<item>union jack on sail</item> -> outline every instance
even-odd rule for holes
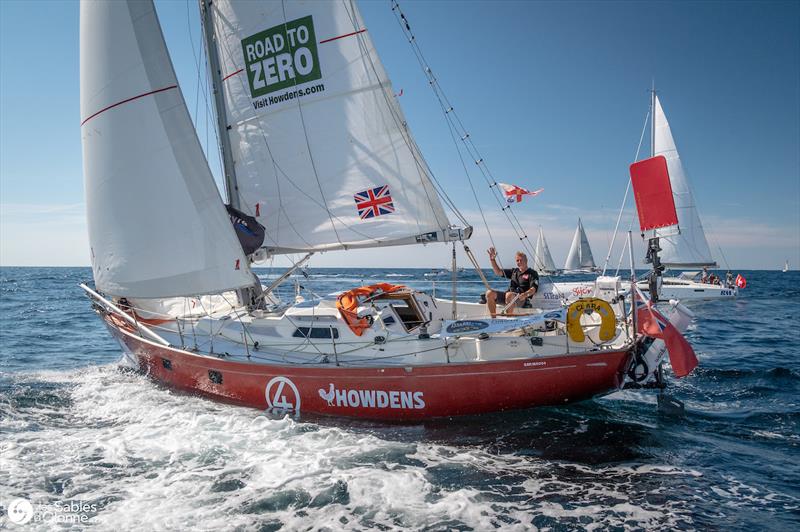
[[[395,209],[388,185],[384,185],[356,193],[354,197],[359,217],[363,220],[395,212]]]

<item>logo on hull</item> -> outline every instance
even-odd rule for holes
[[[336,389],[334,384],[330,382],[328,390],[318,389],[319,396],[331,407],[350,407],[402,409],[425,409],[425,402],[423,396],[423,392],[399,391]]]
[[[282,376],[278,376],[271,379],[267,384],[265,390],[266,401],[270,412],[291,412],[295,414],[300,414],[301,399],[297,388],[293,382],[287,378]],[[285,393],[288,385],[290,395]]]

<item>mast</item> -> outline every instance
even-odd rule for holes
[[[652,82],[651,95],[651,152],[650,156],[653,157],[655,156],[655,133],[656,129],[655,118],[655,98],[656,90],[655,92],[654,78]]]
[[[645,263],[652,264],[652,269],[648,276],[649,296],[654,303],[658,302],[662,278],[662,273],[666,267],[661,265],[660,258],[657,253],[663,250],[659,245],[659,238],[657,230],[653,228],[651,237],[648,239]],[[651,89],[651,157],[655,157],[656,118],[655,114],[656,92],[653,78]]]
[[[223,164],[226,191],[229,204],[235,209],[241,210],[236,175],[228,131],[227,115],[222,88],[222,77],[218,52],[215,43],[214,29],[211,10],[212,0],[199,0],[201,14],[202,26],[211,76],[218,131],[218,135]]]

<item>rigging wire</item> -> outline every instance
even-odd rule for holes
[[[627,202],[628,196],[631,186],[630,176],[627,181],[626,189],[615,227],[610,246],[603,266],[602,275],[605,275],[606,271],[613,249],[618,232],[620,222]],[[647,111],[642,130],[634,158],[634,161],[638,161],[638,159],[643,141],[650,115],[650,110]],[[627,245],[627,241],[623,249],[624,254],[624,249]],[[617,270],[619,270],[619,265]]]
[[[467,154],[471,157],[492,194],[500,210],[503,214],[524,248],[530,255],[535,264],[536,253],[522,224],[511,205],[506,202],[500,192],[497,181],[474,143],[459,116],[438,81],[424,55],[405,15],[402,11],[397,0],[390,0],[392,10],[398,23],[407,39],[418,62],[423,71],[444,115],[449,127],[454,144],[464,167],[466,177],[471,189],[491,244],[496,247],[492,233],[490,229],[482,206],[475,191],[474,185],[461,155],[461,149],[454,135],[459,137]],[[550,281],[556,293],[563,299],[566,298],[558,286],[549,275],[543,272],[542,277]],[[498,261],[501,268],[503,263]]]
[[[408,41],[417,60],[423,70],[444,114],[446,119],[454,131],[459,137],[467,153],[471,157],[490,189],[498,205],[525,248],[533,257],[534,251],[531,246],[530,241],[521,223],[510,205],[505,205],[497,186],[497,182],[471,138],[459,116],[438,81],[424,55],[411,28],[407,18],[396,0],[389,0],[396,19]],[[488,223],[485,223],[486,229],[492,243],[493,239]],[[466,170],[465,174],[470,185],[474,189],[469,172]],[[477,206],[485,222],[482,205],[478,202]],[[456,141],[456,147],[460,155],[460,150]]]

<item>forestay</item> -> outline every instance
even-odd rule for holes
[[[666,159],[681,234],[675,234],[671,229],[660,234],[661,262],[668,267],[686,267],[715,266],[697,210],[687,177],[685,173],[668,123],[657,95],[655,100],[654,121],[655,128],[654,137],[654,156],[663,155]]]
[[[112,295],[147,298],[216,293],[252,284],[252,277],[215,185],[184,102],[151,1],[85,2],[81,3],[80,15],[81,127],[87,209],[92,266],[97,289]]]
[[[356,6],[348,1],[326,2],[237,2],[222,0],[211,3],[213,28],[222,70],[221,77],[241,210],[256,217],[266,228],[265,248],[274,253],[367,247],[446,240],[454,237],[424,162],[406,126],[406,121]]]

